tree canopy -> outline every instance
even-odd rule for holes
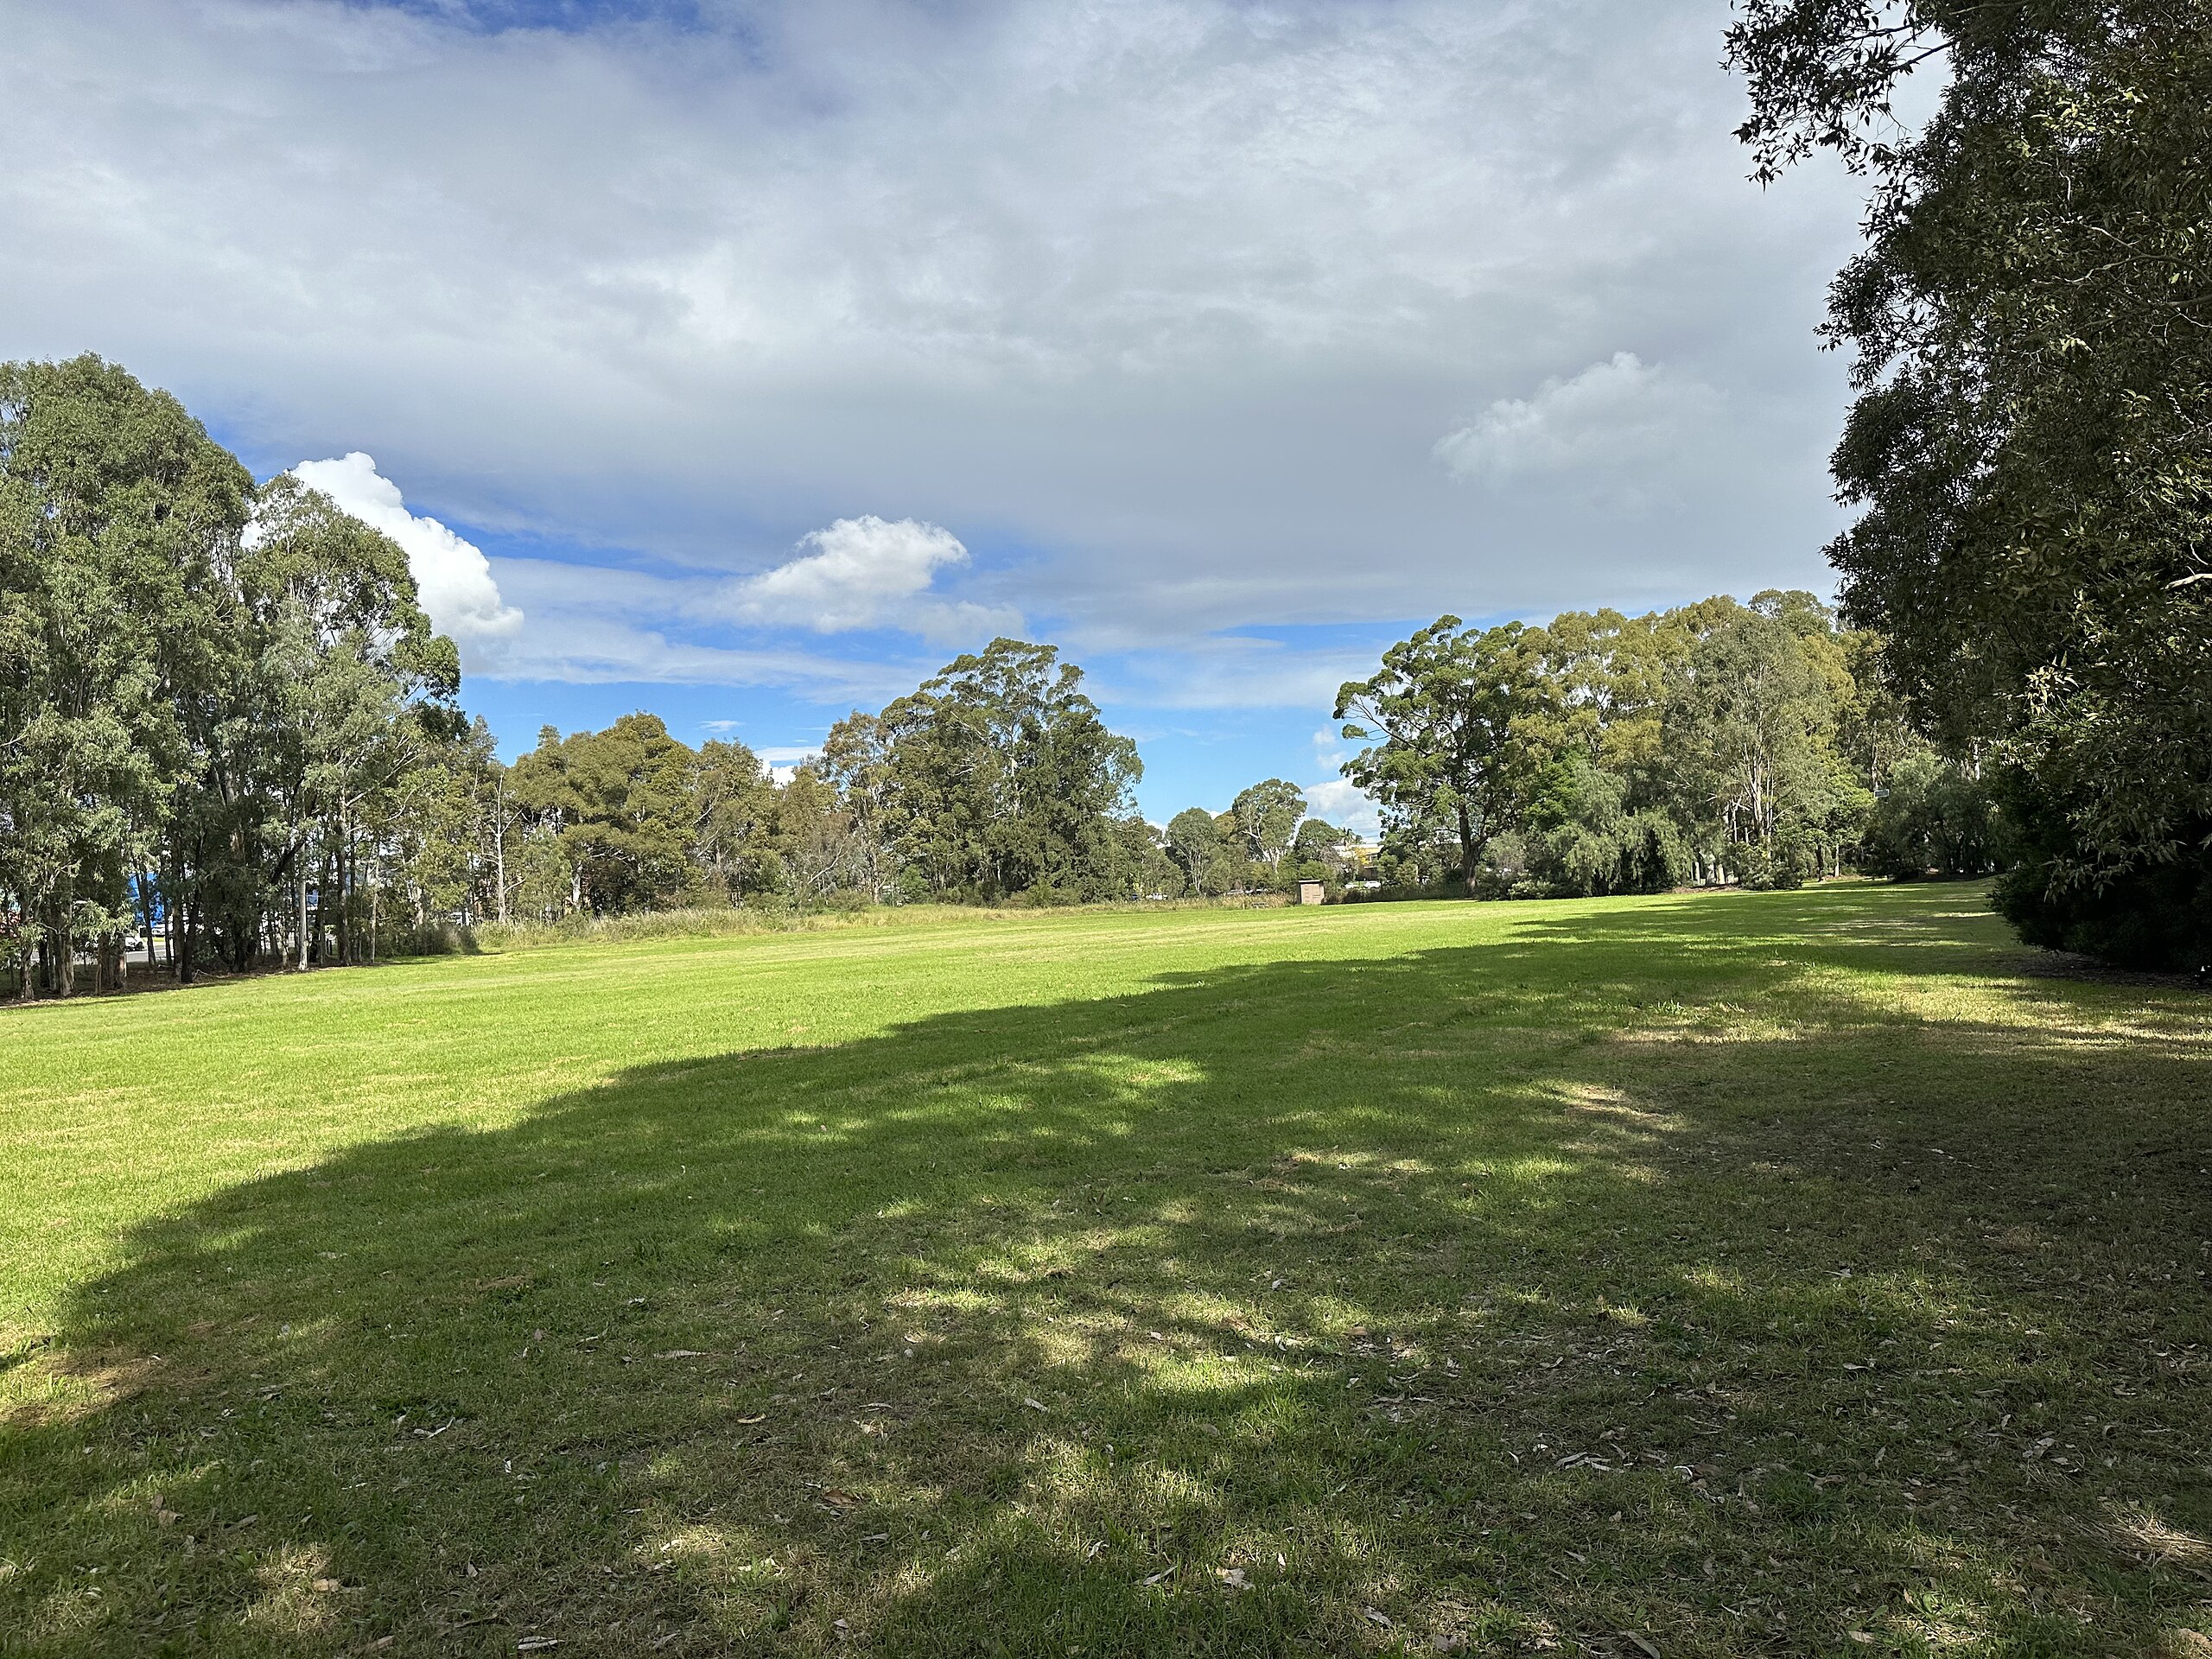
[[[1754,113],[1741,131],[1764,179],[1824,147],[1870,179],[1866,247],[1834,283],[1826,333],[1853,353],[1857,398],[1834,459],[1840,495],[1859,515],[1830,550],[1851,619],[1886,636],[1889,671],[1919,724],[1958,754],[1975,747],[1994,769],[2024,855],[1999,900],[2029,938],[2147,963],[2198,963],[2212,957],[2212,267],[2211,3],[2202,0],[1745,0],[1729,46],[1750,79]],[[1946,81],[1933,118],[1909,131],[1891,117],[1901,77],[1921,62],[1938,62]]]
[[[1339,692],[1345,736],[1382,738],[1344,764],[1344,774],[1381,799],[1386,828],[1381,869],[1402,885],[1457,879],[1477,891],[1504,895],[1649,891],[1699,880],[1784,887],[1844,868],[1901,753],[1933,753],[1924,739],[1896,730],[1878,641],[1842,629],[1829,609],[1809,593],[1767,592],[1742,605],[1724,597],[1633,618],[1611,611],[1562,613],[1541,629],[1511,623],[1475,633],[1448,615],[1385,653],[1380,673]],[[1958,857],[1929,868],[1980,874],[1997,857],[1986,837],[1912,842]],[[1967,795],[1986,795],[1971,766],[1931,761]]]

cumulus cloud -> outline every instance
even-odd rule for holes
[[[409,512],[398,486],[379,474],[371,455],[356,450],[340,457],[301,462],[290,470],[305,483],[331,498],[341,509],[391,538],[406,552],[423,607],[439,632],[450,635],[463,647],[512,635],[523,626],[524,613],[504,604],[486,557],[475,545],[461,538],[436,519]]]
[[[1306,786],[1308,813],[1366,838],[1379,836],[1381,829],[1379,809],[1375,802],[1348,780],[1338,779]]]
[[[893,521],[868,514],[856,518],[841,518],[802,537],[803,556],[731,587],[726,607],[735,620],[749,623],[802,626],[823,634],[889,626],[938,642],[1021,627],[1021,616],[1012,610],[925,597],[938,572],[969,563],[969,551],[956,536],[940,526],[908,518]]]
[[[1573,474],[1599,482],[1618,481],[1621,472],[1697,447],[1702,427],[1720,415],[1724,401],[1714,389],[1622,350],[1567,378],[1550,378],[1532,397],[1496,399],[1472,422],[1439,440],[1433,452],[1455,475],[1497,482],[1531,474]]]
[[[908,518],[891,523],[871,514],[856,518],[842,518],[803,537],[800,544],[814,550],[742,583],[735,591],[734,609],[747,620],[799,624],[823,633],[879,626],[929,587],[939,569],[968,563],[968,550],[948,530]]]

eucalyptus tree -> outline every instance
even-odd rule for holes
[[[1344,775],[1382,804],[1388,830],[1413,845],[1447,835],[1456,842],[1462,879],[1472,879],[1483,840],[1508,824],[1531,772],[1532,754],[1522,734],[1554,705],[1554,690],[1545,672],[1542,635],[1516,622],[1474,632],[1456,616],[1446,615],[1385,652],[1377,674],[1340,687],[1333,710],[1345,740],[1371,743],[1342,766]]]
[[[1114,828],[1142,770],[1134,743],[1109,731],[1094,702],[1081,690],[1082,670],[1059,661],[1056,648],[1001,638],[979,653],[966,653],[874,717],[856,716],[833,731],[824,757],[868,757],[835,761],[843,778],[868,783],[867,810],[917,893],[944,898],[1115,897],[1122,856]]]
[[[100,984],[111,983],[122,969],[118,939],[131,920],[132,889],[164,832],[205,785],[236,618],[230,577],[253,480],[168,394],[147,389],[119,367],[89,355],[63,362],[0,365],[0,880],[15,894],[16,962],[27,995],[42,957],[58,993],[72,991],[78,946],[92,944]]]
[[[619,913],[665,907],[697,898],[701,884],[691,857],[696,817],[693,787],[696,757],[654,715],[638,713],[622,716],[601,732],[580,732],[563,738],[551,728],[543,729],[537,747],[518,759],[512,772],[516,799],[560,846],[572,883],[568,908]]]
[[[1752,885],[1789,885],[1831,868],[1840,843],[1869,803],[1853,786],[1833,745],[1837,708],[1849,684],[1840,647],[1828,631],[1827,613],[1808,594],[1772,593],[1726,613],[1697,640],[1687,673],[1672,693],[1663,712],[1662,745],[1687,820],[1716,829],[1721,864]]]
[[[1246,855],[1263,864],[1271,878],[1277,877],[1306,813],[1306,795],[1302,788],[1285,779],[1268,779],[1243,790],[1234,798],[1230,811]]]
[[[761,855],[774,816],[775,790],[758,754],[743,742],[712,740],[700,747],[693,764],[690,791],[690,845],[710,889],[733,902],[772,884],[765,880]]]
[[[1228,893],[1242,861],[1234,857],[1216,815],[1194,806],[1175,815],[1166,828],[1165,847],[1192,890],[1202,896]]]
[[[830,728],[815,766],[816,772],[835,788],[842,800],[848,836],[844,861],[856,884],[879,902],[889,893],[901,871],[900,836],[903,829],[918,828],[929,810],[918,793],[904,789],[890,728],[884,719],[855,712]]]
[[[390,822],[385,799],[408,787],[411,773],[440,762],[465,731],[454,705],[461,672],[454,642],[435,632],[420,603],[404,550],[288,473],[261,490],[238,567],[238,587],[260,654],[252,694],[258,744],[242,738],[226,750],[251,762],[257,747],[278,819],[276,841],[258,864],[270,883],[287,886],[294,902],[298,965],[305,967],[323,927],[308,924],[310,878],[338,938],[340,961],[355,958],[362,902],[360,864],[372,821]],[[242,766],[232,794],[243,798],[248,784]],[[240,949],[251,934],[241,922],[233,931]]]

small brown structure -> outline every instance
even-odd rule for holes
[[[1324,884],[1318,880],[1302,880],[1299,883],[1298,901],[1300,906],[1319,906],[1325,902]]]

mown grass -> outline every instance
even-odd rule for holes
[[[836,933],[600,945],[250,982],[0,1014],[0,1649],[22,1653],[1299,1654],[2189,1654],[2212,1624],[2211,1028],[2193,990],[2043,976],[1964,887],[1812,891],[1588,903],[999,918]]]

